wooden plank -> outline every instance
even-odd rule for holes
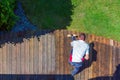
[[[106,61],[107,63],[106,56],[107,58],[106,53],[107,55],[106,50],[106,48],[107,46],[105,42],[107,41],[102,37],[102,43],[103,41],[102,48],[103,48],[101,54],[102,52],[101,60],[101,64],[102,68],[101,66],[102,73],[101,71],[101,76],[106,76],[106,72],[108,72],[104,70],[106,70],[106,63],[107,65]]]
[[[100,37],[98,37],[95,39],[95,38],[94,34],[92,39],[94,40],[97,40],[94,42],[94,46],[96,47],[94,47],[97,52],[96,59],[96,61],[91,64],[93,65],[92,69],[93,73],[92,71],[93,75],[91,76],[95,77],[99,76],[99,73],[100,69],[99,71],[100,65],[100,53],[101,49],[100,51],[101,47],[100,49],[101,44],[97,42],[96,41],[100,40]]]
[[[116,43],[115,47],[116,49],[116,51],[115,55],[116,53],[115,57],[115,61],[117,62],[115,64],[115,68],[114,75],[117,69],[118,70],[117,66],[120,64],[119,62],[119,58],[118,60],[119,56],[120,52],[119,54],[118,42],[116,40],[115,45]],[[119,65],[119,67],[120,67],[120,66]]]
[[[48,51],[48,43],[47,38],[48,40],[47,36],[49,35],[45,34],[44,39],[45,43],[44,41],[44,60],[45,68],[44,66],[45,74],[47,74],[48,70],[47,71],[48,67],[47,69],[48,61],[48,53],[47,55]],[[46,34],[46,29],[45,32]]]
[[[109,65],[108,67],[109,63],[108,65],[109,61],[108,63],[109,58],[108,54],[109,54],[107,50],[108,50],[107,39],[103,38],[103,44],[104,42],[103,47],[104,45],[103,50],[103,58],[101,58],[103,63],[102,65],[104,66],[103,69],[102,75],[104,76],[108,76],[109,75],[108,70],[109,72]]]
[[[48,50],[47,48],[47,53],[48,59],[47,60],[48,64],[47,65],[48,69],[47,70],[50,75],[52,72],[52,61],[51,57],[52,53],[51,53],[53,46],[51,44],[52,42],[51,41],[52,39],[50,34],[46,34],[48,35],[46,36],[48,41],[47,42]]]
[[[38,65],[39,52],[38,51],[38,41],[36,35],[33,40],[33,55],[34,53],[33,58],[33,68],[34,74],[38,74],[39,69],[37,65]]]
[[[18,44],[16,43],[17,42],[17,37],[15,36],[15,33],[11,33],[10,38],[12,42],[9,47],[11,47],[11,49],[8,50],[12,50],[10,51],[10,54],[8,53],[8,55],[10,55],[11,58],[10,58],[11,59],[10,65],[11,65],[11,74],[16,74],[17,73],[17,47],[16,44]],[[8,34],[9,35],[9,34]],[[9,57],[9,56],[8,57]],[[20,65],[19,65],[20,66]]]
[[[6,32],[4,35],[4,39],[5,43],[4,43],[6,48],[5,51],[6,49],[5,53],[2,54],[6,54],[6,73],[10,73],[7,71],[9,71],[8,67],[8,63],[7,60],[8,62],[7,57],[8,56],[7,53],[8,45],[7,41],[8,35]]]
[[[1,48],[3,48],[2,55],[2,74],[6,74],[7,72],[7,66],[6,63],[7,65],[6,61],[7,57],[6,56],[7,52],[6,48],[6,44]],[[4,37],[3,36],[3,38],[4,38]]]
[[[114,41],[114,45],[113,52],[113,76],[115,73],[117,64],[116,66],[117,63],[117,59],[116,61],[117,56],[116,52],[117,53],[116,41]],[[113,80],[116,80],[116,77],[114,75]]]
[[[97,57],[97,58],[99,61],[98,60],[99,68],[99,72],[97,73],[100,73],[96,76],[102,76],[103,72],[102,74],[104,66],[102,65],[104,60],[103,57],[104,57],[103,53],[104,55],[104,46],[102,42],[103,38],[101,36],[100,38],[100,42],[101,40],[99,47],[99,53]],[[97,67],[97,66],[96,65],[96,67]]]
[[[56,63],[56,66],[55,71],[56,69],[56,74],[59,74],[60,72],[59,67],[60,69],[59,58],[60,60],[59,56],[60,52],[59,53],[60,45],[60,37],[59,30],[56,30],[55,35],[55,43],[56,48],[55,51],[56,49],[55,54],[56,61],[55,59]]]
[[[20,66],[20,70],[21,68],[20,73],[23,74],[25,73],[25,57],[24,53],[25,55],[25,50],[24,39],[22,43],[21,42],[20,51],[20,64],[21,62]]]
[[[90,69],[92,68],[90,68],[92,63],[91,64],[92,60],[92,56],[91,58],[92,52],[91,50],[93,49],[89,48],[89,55],[90,57],[86,65],[87,65],[87,68],[88,66],[86,73],[85,71],[86,76],[85,74],[85,79],[89,79],[90,75],[89,73],[93,74],[92,73]],[[86,40],[89,45],[91,44],[90,41],[92,36],[88,36],[88,34],[86,34],[86,39],[88,40]],[[90,45],[89,47],[91,47]]]
[[[24,39],[24,47],[25,51],[24,52],[24,66],[25,70],[24,68],[24,74],[29,74],[29,43],[27,39]]]
[[[119,70],[120,64],[120,59],[119,54],[120,56],[120,51],[119,44],[120,46],[119,42],[116,41],[116,69],[114,73],[114,76],[116,74],[117,75],[116,79],[119,79],[118,75],[119,77],[119,72],[120,68]]]
[[[50,67],[51,63],[50,65],[51,61],[50,56],[51,58],[50,50],[50,46],[49,48],[50,44],[49,39],[50,38],[48,33],[46,33],[45,36],[45,47],[44,45],[45,51],[45,65],[46,69],[44,70],[46,70],[46,74],[48,74],[51,70],[51,65]],[[46,30],[45,32],[47,32]]]
[[[30,62],[29,67],[30,71],[29,69],[31,75],[32,74],[34,73],[33,68],[33,54],[34,56],[33,51],[33,38],[34,37],[30,38],[29,49],[29,53],[30,51],[29,56],[29,62]]]
[[[11,44],[11,49],[12,47],[11,52],[11,66],[12,64],[11,69],[12,73],[11,71],[12,74],[16,74],[17,69],[16,66],[17,65],[16,60],[16,55],[17,57],[16,52],[16,46],[13,44]]]
[[[65,67],[64,74],[68,74],[69,68],[68,64],[69,54],[71,54],[67,51],[70,46],[67,46],[68,43],[67,38],[67,31],[65,29],[63,34],[64,36],[64,57],[63,55],[64,59],[64,65]]]
[[[9,66],[8,70],[8,73],[11,74],[12,74],[12,43],[9,43],[8,45],[8,49],[7,56],[8,54],[7,58],[8,62],[8,68]],[[12,33],[10,33],[9,36],[9,40],[13,41],[12,40],[12,37],[11,39]]]
[[[8,72],[10,74],[12,74],[12,43],[9,42],[7,45],[7,60]],[[12,34],[11,32],[8,36],[9,39],[7,40],[13,40],[10,38],[12,35]]]
[[[66,38],[67,36],[66,40],[66,44],[67,50],[66,48],[66,53],[68,57],[67,60],[69,60],[70,52],[71,52],[71,48],[70,41],[71,43],[71,38],[69,38],[68,39],[67,34],[71,34],[71,31],[67,31]],[[68,62],[68,73],[71,74],[72,68],[72,67]]]
[[[71,74],[70,71],[70,66],[68,62],[68,61],[70,54],[70,49],[68,48],[72,47],[68,44],[70,44],[69,39],[67,36],[68,32],[67,30],[64,30],[64,34],[63,32],[64,38],[64,46],[63,44],[64,48],[63,47],[64,51],[64,55],[63,53],[64,57],[63,55],[64,59],[64,65],[65,67],[64,74]],[[65,80],[69,80],[68,76],[67,78],[66,76]]]
[[[63,57],[64,51],[62,50],[64,50],[63,46],[64,48],[63,44],[64,44],[63,31],[62,29],[60,32],[60,57],[59,55],[60,59],[60,74],[63,74],[64,72],[64,58]]]
[[[39,45],[39,64],[38,62],[39,66],[39,74],[42,74],[42,48],[43,46],[42,45],[43,41],[42,40],[43,36],[41,35],[38,37],[40,38]],[[43,33],[41,32],[40,32],[41,34]]]
[[[65,69],[66,71],[67,66],[65,66],[65,62],[66,64],[65,60],[66,56],[65,54],[65,50],[66,46],[65,48],[65,42],[66,42],[64,38],[64,31],[63,29],[61,33],[63,34],[61,35],[62,37],[63,42],[61,46],[62,48],[62,52],[61,50],[62,56],[62,58],[63,62],[62,60],[63,66],[63,70],[62,74],[65,74]]]
[[[31,73],[30,72],[30,65],[29,67],[30,61],[29,63],[30,55],[30,46],[29,48],[30,42],[28,38],[26,41],[26,50],[27,60],[26,58],[27,62],[27,64],[26,62],[28,69],[27,70],[27,74]]]
[[[62,60],[63,62],[62,57],[62,42],[63,44],[62,33],[61,34],[62,30],[59,30],[59,67],[60,65],[59,70],[59,74],[62,74],[63,68],[63,63]],[[59,79],[62,79],[62,75],[61,78]]]
[[[90,61],[91,63],[90,59],[86,62],[85,67],[85,80],[89,79],[89,73]],[[89,38],[87,33],[86,35],[86,41],[88,44],[89,46]],[[89,56],[91,54],[89,51]]]
[[[45,36],[45,67],[46,73],[44,74],[48,74],[48,66],[49,68],[48,63],[49,65],[48,60],[49,62],[48,57],[49,56],[51,56],[51,54],[48,54],[48,48],[49,50],[48,44],[49,40],[48,42],[48,35],[50,34],[46,33],[48,32],[46,29],[45,34],[46,32]]]
[[[42,51],[43,49],[42,56],[42,64],[43,62],[42,67],[42,73],[45,74],[46,72],[46,58],[45,60],[46,56],[45,58],[46,54],[45,46],[46,42],[45,44],[46,41],[45,34],[42,39],[42,43],[43,41],[42,46],[43,46],[42,49],[43,47]],[[46,31],[42,32],[45,33],[45,32]]]
[[[119,54],[118,57],[118,64],[120,64],[120,51],[119,46],[120,48],[120,43],[119,41],[118,46],[119,51],[118,54]]]
[[[101,36],[101,40],[103,43],[101,43],[101,44],[100,57],[99,55],[100,59],[100,66],[99,71],[100,69],[100,75],[98,76],[104,76],[105,75],[104,71],[105,65],[104,61],[105,63],[105,53],[106,55],[105,50],[105,44],[103,44],[104,42],[104,38],[102,37]]]
[[[119,51],[119,47],[118,46],[119,46],[119,42],[117,42],[117,46],[116,45],[117,50],[116,54],[118,55],[116,55],[117,59],[116,58],[117,64],[116,63],[117,67],[120,63],[119,62],[120,58],[119,60],[119,53],[120,55]]]
[[[107,50],[107,54],[106,58],[108,55],[107,62],[108,65],[106,65],[107,70],[107,74],[105,75],[111,76],[110,69],[110,65],[111,67],[110,62],[111,54],[110,50],[111,46],[109,44],[109,39],[107,39],[107,47],[106,52]]]
[[[113,74],[112,70],[113,72],[112,68],[113,69],[112,63],[114,62],[112,61],[113,55],[113,40],[110,40],[110,47],[109,51],[110,55],[110,60],[109,58],[110,63],[109,66],[110,64],[109,69],[110,69],[109,72],[110,76],[114,75]]]
[[[102,76],[102,74],[104,66],[102,65],[103,63],[104,57],[103,59],[104,55],[103,57],[104,52],[103,54],[104,50],[104,46],[102,42],[103,41],[103,37],[100,37],[100,42],[101,40],[99,48],[99,57],[98,55],[99,63],[98,61],[99,67],[99,75],[96,76]],[[96,65],[96,67],[97,67],[97,66]]]
[[[85,69],[84,69],[78,74],[80,74],[80,79],[83,80],[85,79]],[[79,75],[77,76],[76,74],[75,79],[79,79],[77,78]],[[84,65],[83,66],[84,68]]]
[[[96,70],[92,70],[94,69],[94,65],[96,65],[96,62],[92,62],[91,60],[92,64],[91,62],[91,68],[90,66],[89,71],[91,71],[89,75],[89,79],[90,78],[94,77],[94,74],[96,74]],[[92,39],[94,38],[93,35],[89,35],[89,43],[92,43],[92,41],[94,45],[93,49],[94,48],[96,51],[97,47],[95,40],[94,41]],[[92,54],[93,54],[91,50],[90,52]],[[93,56],[92,59],[93,61]],[[95,67],[95,69],[96,69],[96,68]]]
[[[108,46],[107,51],[108,51],[108,55],[106,56],[109,56],[108,63],[108,70],[109,68],[108,72],[109,76],[111,76],[111,72],[110,68],[111,64],[111,44],[110,46],[109,41],[111,40],[107,39]]]
[[[89,71],[88,79],[92,78],[92,73],[93,63],[95,63],[91,60],[93,60],[92,54],[94,54],[94,50],[93,52],[94,46],[91,48],[91,45],[90,47],[89,45],[90,49],[91,50],[93,51],[89,51],[90,57],[89,61],[89,65],[90,65],[88,69]],[[95,44],[92,40],[91,42],[92,35],[88,35],[87,39],[88,39],[89,44],[93,45],[95,45]],[[92,43],[93,43],[94,44],[92,44]]]
[[[116,62],[116,51],[117,53],[116,45],[116,41],[112,42],[114,43],[113,46],[114,44],[113,49],[113,64],[112,65],[113,69],[111,70],[113,70],[113,74],[114,74],[116,70],[116,65],[117,67]],[[116,80],[115,76],[113,79],[114,80]]]
[[[118,59],[118,64],[116,68],[116,69],[118,72],[119,73],[120,68],[119,70],[120,66],[120,47],[119,49],[120,45],[120,42],[118,42],[118,50],[119,48],[117,55],[118,53],[118,57],[117,61]],[[117,74],[118,76],[120,75],[118,74]],[[117,67],[118,67],[118,68],[117,69]]]
[[[14,36],[13,33],[9,33],[8,36],[8,37],[10,41],[8,45],[8,49],[6,50],[8,50],[7,55],[7,59],[8,69],[8,73],[11,74],[13,73],[12,68],[13,70],[12,65],[13,61],[12,63],[13,59],[12,60],[13,56],[12,58],[13,51],[12,50],[13,48],[12,47],[14,46],[14,42],[13,42],[15,39],[11,37]],[[15,66],[14,67],[15,69]]]
[[[84,80],[87,80],[89,76],[88,72],[89,74],[89,68],[88,70],[89,66],[89,60],[85,62],[85,71]],[[86,42],[88,42],[87,38],[88,38],[88,35],[86,33]],[[90,43],[88,43],[88,44],[89,44]]]
[[[112,69],[113,71],[112,72],[114,73],[116,69],[116,60],[115,62],[116,58],[115,60],[116,56],[116,46],[115,48],[116,42],[114,40],[113,44],[114,42],[113,47],[113,56],[112,60],[113,58],[112,62],[113,64],[112,65]]]
[[[42,74],[46,73],[45,72],[45,68],[44,70],[45,66],[45,63],[44,65],[45,61],[44,59],[46,58],[44,58],[45,56],[45,52],[43,51],[45,51],[44,47],[45,39],[44,41],[45,37],[43,34],[42,41]]]
[[[64,67],[63,72],[64,70],[63,74],[69,74],[67,73],[69,69],[68,68],[68,54],[70,54],[66,52],[67,48],[71,46],[66,47],[68,46],[66,46],[67,40],[66,41],[67,35],[66,33],[68,32],[65,30],[63,30],[63,60],[64,58],[63,63],[63,69]],[[67,77],[64,77],[65,80],[68,80]]]
[[[0,74],[2,74],[3,70],[2,72],[3,66],[2,68],[3,62],[1,61],[3,61],[2,57],[3,59],[2,55],[3,57],[3,49],[1,44],[0,46]],[[2,45],[2,40],[3,36],[2,38],[3,34],[1,34],[0,37],[1,41],[0,39],[0,42]]]
[[[67,34],[68,34],[72,33],[69,31],[68,30],[65,36],[67,37],[66,39],[66,44],[67,50],[66,48],[67,60],[66,61],[70,60],[69,59],[70,54],[71,50],[71,44],[70,46],[71,39],[66,36],[68,35]],[[66,62],[68,63],[68,70],[67,73],[71,74],[71,71],[72,67],[69,63],[70,62]]]
[[[51,52],[52,56],[51,54],[51,69],[52,73],[50,74],[55,74],[56,73],[55,66],[56,66],[55,61],[55,37],[52,33],[51,38],[52,38],[50,42],[51,42],[52,49]]]
[[[55,74],[55,42],[54,37],[52,33],[49,33],[48,38],[48,73],[53,74]]]
[[[16,64],[17,69],[16,74],[20,74],[21,70],[20,72],[21,69],[20,64],[21,66],[21,62],[20,59],[21,61],[20,57],[21,59],[20,54],[21,56],[20,49],[20,43],[17,43],[16,46],[17,50],[16,55],[17,55],[16,60],[17,66]],[[20,39],[18,38],[17,38],[18,40]]]

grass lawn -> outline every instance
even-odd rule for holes
[[[75,30],[97,35],[102,36],[109,38],[116,39],[114,40],[119,40],[120,42],[120,36],[119,38],[120,34],[120,0],[72,0],[72,3],[75,7],[73,11],[74,14],[72,16],[72,21],[70,26],[68,26],[68,29],[71,30]]]
[[[107,38],[111,38],[115,40],[120,41],[120,4],[120,0],[22,0],[23,6],[25,10],[25,12],[27,16],[33,24],[39,27],[39,28],[46,29],[62,29],[62,28],[70,30],[74,30],[91,34],[95,34],[99,36],[103,36]]]

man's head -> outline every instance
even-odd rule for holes
[[[84,40],[85,42],[86,37],[85,33],[81,33],[79,36],[80,41],[81,40]]]

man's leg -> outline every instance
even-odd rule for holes
[[[73,76],[79,72],[79,71],[82,66],[82,62],[78,63],[72,62],[72,66],[74,66],[74,70],[71,72],[72,76]]]
[[[71,73],[72,77],[73,76],[79,72],[80,67],[74,67],[74,69]]]

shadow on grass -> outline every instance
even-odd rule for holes
[[[71,16],[73,14],[72,9],[73,11],[73,6],[71,0],[19,0],[22,4],[25,11],[25,13],[29,20],[35,25],[41,29],[65,29],[67,25],[68,26],[69,26],[71,21],[72,21]]]
[[[64,75],[60,74],[62,75],[57,74],[59,75],[55,74],[49,74],[51,75],[47,74],[35,74],[37,75],[33,74],[0,74],[0,80],[74,80],[74,78],[70,75],[68,74],[65,75],[63,74]]]
[[[37,36],[43,35],[48,33],[52,33],[54,30],[59,29],[66,29],[66,26],[70,25],[71,20],[72,22],[71,15],[73,14],[72,9],[73,11],[73,6],[71,2],[71,0],[19,0],[17,1],[22,3],[22,5],[23,11],[22,9],[19,11],[18,12],[20,19],[18,22],[17,26],[19,27],[19,31],[16,31],[17,33],[13,33],[15,32],[14,30],[12,34],[11,32],[0,32],[0,47],[1,47],[6,43],[11,43],[15,44],[18,43],[22,43],[24,38],[27,39],[31,38],[32,37],[37,37],[39,41],[39,37]],[[48,29],[46,30],[41,30],[41,31],[36,28],[37,30],[34,31],[30,30],[29,32],[29,27],[31,26],[36,26],[40,28],[41,29]],[[25,11],[25,16],[24,14]],[[26,28],[24,29],[21,28]],[[29,21],[30,19],[30,23]],[[49,32],[48,30],[49,28]]]

